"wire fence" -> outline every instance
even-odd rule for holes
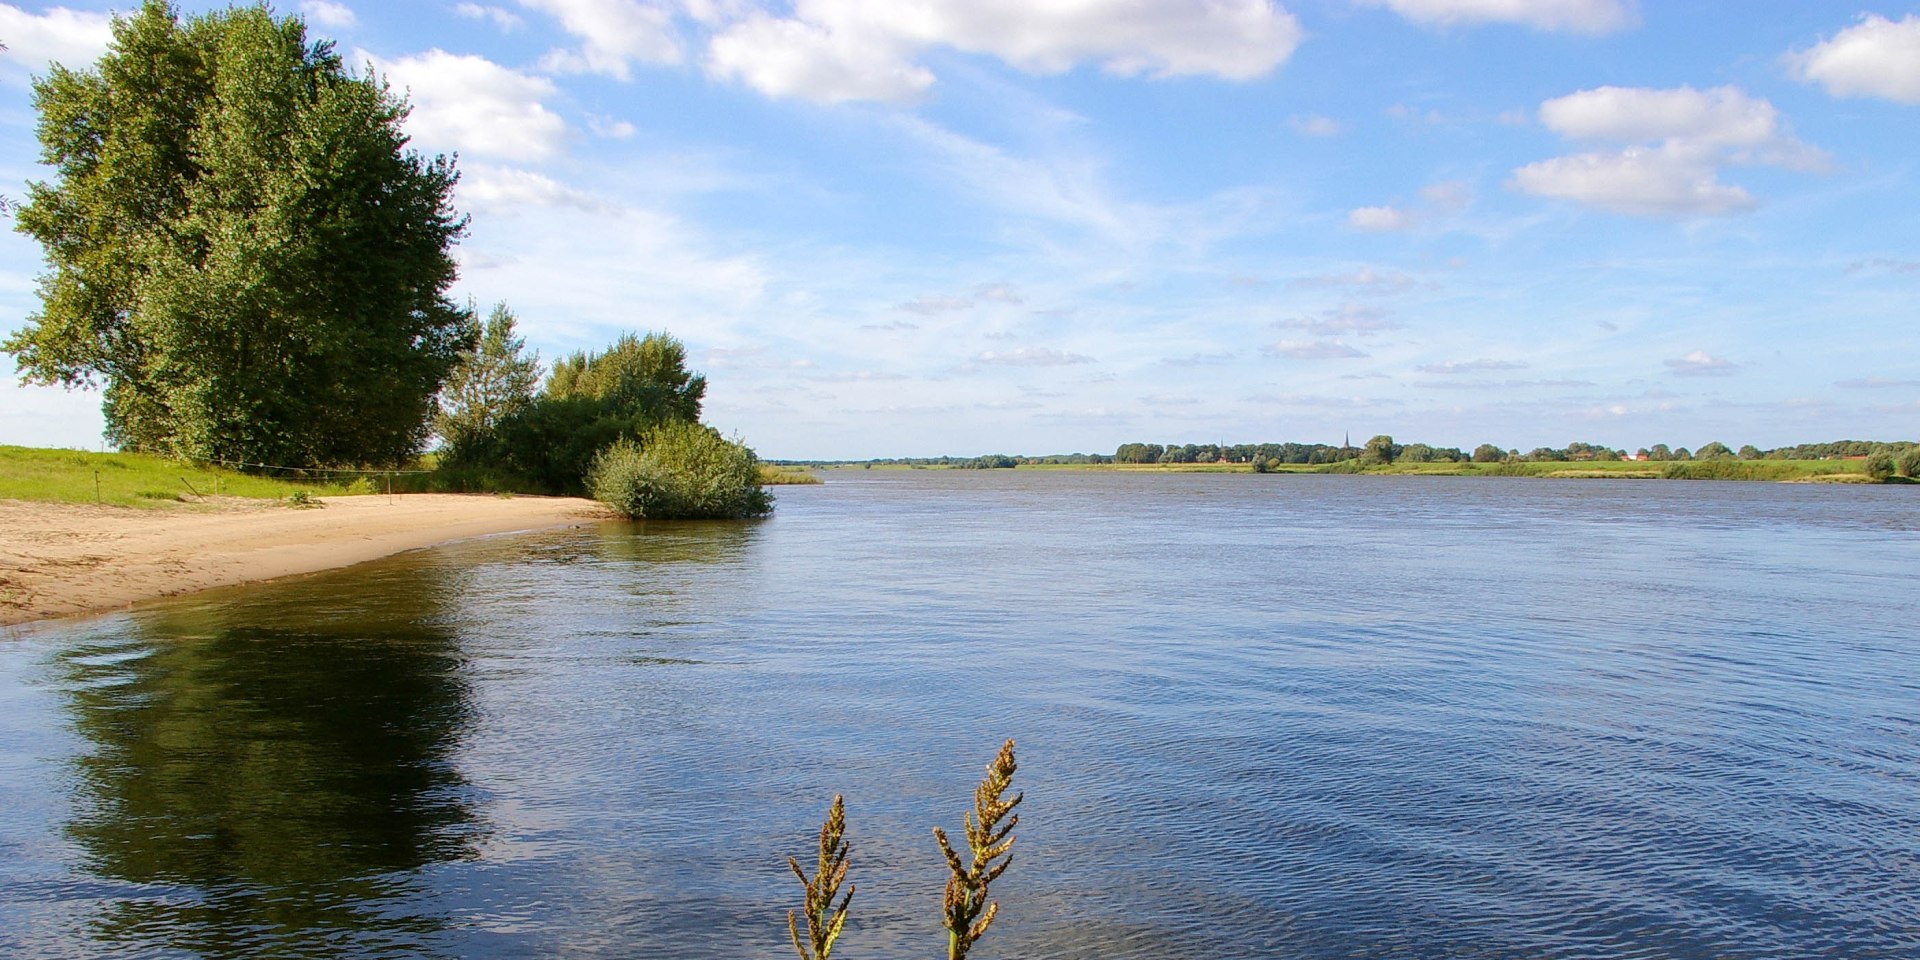
[[[420,469],[406,470],[384,469],[297,467],[215,458],[210,458],[205,462],[242,469],[273,470],[299,474],[317,474],[351,476],[387,477],[405,475],[424,475],[435,471]]]

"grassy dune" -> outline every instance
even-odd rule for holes
[[[282,500],[300,490],[314,496],[334,496],[372,490],[365,482],[357,488],[347,484],[292,482],[243,474],[227,469],[200,467],[161,457],[127,453],[97,453],[84,451],[0,446],[0,498],[9,499],[144,506],[218,495]]]

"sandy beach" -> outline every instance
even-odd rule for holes
[[[209,504],[153,509],[0,500],[0,625],[122,608],[137,602],[224,586],[342,567],[409,550],[472,537],[558,527],[607,519],[611,516],[601,505],[584,499],[417,494],[326,498],[320,508],[295,508],[276,501],[225,498]]]

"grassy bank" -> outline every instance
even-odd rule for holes
[[[759,467],[759,482],[765,486],[794,485],[816,485],[823,482],[810,471],[805,468],[781,466],[762,463]]]
[[[0,498],[10,499],[143,506],[215,496],[282,499],[304,490],[309,496],[333,496],[374,491],[371,482],[347,483],[294,482],[250,475],[224,469],[195,466],[162,457],[127,453],[97,453],[84,451],[0,446]]]
[[[304,491],[308,496],[338,496],[387,492],[389,482],[394,493],[505,493],[514,490],[513,484],[482,472],[437,470],[431,454],[424,458],[421,471],[334,481],[274,479],[215,467],[198,466],[158,456],[119,452],[107,453],[0,445],[0,499],[151,507],[167,503],[191,503],[218,496],[282,500]],[[761,465],[760,482],[768,486],[818,484],[820,479],[804,468]]]

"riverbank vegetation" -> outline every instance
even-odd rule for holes
[[[196,465],[157,455],[123,452],[110,453],[0,446],[0,499],[84,503],[144,507],[176,503],[193,503],[220,496],[283,500],[300,492],[312,496],[335,496],[384,490],[385,478],[370,476],[339,481],[278,479],[206,465]]]
[[[329,41],[309,41],[304,21],[259,3],[183,18],[163,0],[148,0],[132,15],[114,18],[109,51],[88,69],[55,66],[32,83],[40,143],[55,176],[32,186],[16,212],[17,228],[40,243],[47,259],[39,309],[3,344],[26,383],[104,389],[105,435],[123,452],[162,459],[107,462],[99,487],[45,465],[5,482],[22,497],[107,501],[107,477],[147,479],[114,486],[116,502],[201,486],[290,493],[376,488],[399,479],[400,490],[582,495],[595,460],[618,445],[617,463],[644,463],[650,517],[683,505],[705,516],[719,499],[760,513],[768,502],[752,450],[698,425],[705,378],[687,370],[682,343],[663,333],[625,334],[603,352],[576,352],[545,368],[517,333],[515,315],[501,304],[482,322],[446,296],[458,272],[451,248],[466,234],[469,219],[453,207],[456,161],[413,151],[403,125],[411,107],[376,75],[351,73]],[[297,481],[228,484],[212,465]],[[673,438],[674,449],[647,457],[647,438]]]
[[[450,248],[466,231],[468,220],[453,208],[454,162],[408,149],[406,102],[373,76],[354,76],[328,41],[309,42],[304,23],[257,4],[181,19],[167,3],[149,0],[135,14],[114,20],[110,50],[88,70],[53,66],[32,84],[39,139],[54,177],[31,185],[15,216],[17,229],[40,243],[47,259],[39,307],[4,344],[26,382],[103,388],[107,436],[121,449],[185,459],[314,467],[346,463],[391,467],[411,461],[425,442],[435,395],[466,343],[465,314],[446,297],[457,271]]]
[[[1511,476],[1569,478],[1674,479],[1828,482],[1903,482],[1920,479],[1920,443],[1867,441],[1813,443],[1763,450],[1748,444],[1736,450],[1721,442],[1708,442],[1696,451],[1659,443],[1632,452],[1579,441],[1560,448],[1539,447],[1526,452],[1487,443],[1471,450],[1397,441],[1382,434],[1359,446],[1297,443],[1223,444],[1122,443],[1112,455],[1075,453],[1062,455],[905,458],[837,462],[795,461],[791,464],[830,469],[975,469],[991,467],[1051,470],[1094,470],[1128,472],[1219,472],[1377,474],[1440,476]]]
[[[763,515],[771,511],[771,499],[760,485],[757,459],[744,445],[728,441],[710,427],[687,421],[672,421],[655,428],[638,439],[620,438],[601,450],[588,470],[587,485],[592,496],[630,519],[744,519]]]

